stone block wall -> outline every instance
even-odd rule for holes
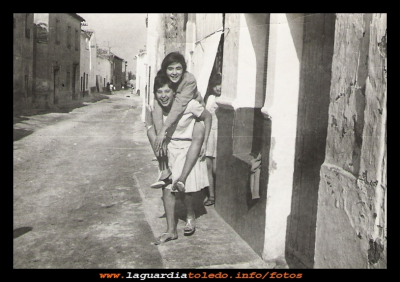
[[[386,143],[387,133],[386,101],[387,95],[387,14],[337,14],[333,57],[326,153],[325,161],[321,167],[318,200],[315,258],[314,268],[387,268],[387,202],[387,147]]]

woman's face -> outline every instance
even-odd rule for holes
[[[221,85],[219,84],[220,85],[215,85],[213,88],[213,90],[216,96],[220,96],[221,94]]]
[[[173,83],[175,83],[179,82],[182,76],[183,72],[183,68],[181,63],[176,62],[171,64],[167,67],[166,74]]]
[[[163,107],[167,108],[172,105],[173,100],[174,96],[174,92],[166,83],[165,85],[161,87],[156,91],[156,95],[157,99],[161,105]]]

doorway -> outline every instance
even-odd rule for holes
[[[300,75],[300,83],[295,153],[291,210],[288,220],[285,249],[286,257],[288,264],[300,262],[305,268],[313,268],[315,248],[315,240],[319,184],[320,178],[319,173],[325,158],[325,152],[328,122],[328,114],[330,98],[331,72],[334,44],[335,14],[322,13],[318,14],[306,14],[304,18],[303,46]]]
[[[76,84],[76,71],[77,65],[73,65],[72,81],[72,95],[73,99],[74,99],[78,98],[76,96],[76,88],[75,90]]]
[[[56,104],[58,103],[58,99],[60,80],[60,70],[59,68],[55,68],[54,70],[54,74],[53,97],[53,103]]]

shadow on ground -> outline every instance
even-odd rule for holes
[[[195,213],[195,217],[198,218],[203,215],[207,214],[207,211],[204,205],[205,197],[206,199],[205,189],[193,193],[193,206]],[[176,197],[175,211],[176,215],[179,220],[186,221],[186,217],[187,213],[186,208],[182,202],[179,196]],[[159,216],[159,218],[165,218],[165,212],[163,215]]]
[[[103,93],[93,93],[89,96],[85,97],[81,100],[62,105],[57,105],[51,108],[31,110],[29,113],[20,113],[14,112],[13,121],[13,126],[14,124],[29,120],[30,116],[40,115],[52,113],[68,113],[75,109],[87,106],[88,105],[84,103],[94,103],[106,99],[110,99],[107,95]],[[13,141],[17,141],[33,133],[34,131],[22,129],[13,128]]]

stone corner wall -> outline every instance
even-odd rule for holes
[[[328,131],[325,161],[321,168],[320,175],[314,268],[387,268],[387,151],[386,139],[387,133],[386,99],[387,101],[387,14],[337,14],[330,98]]]

